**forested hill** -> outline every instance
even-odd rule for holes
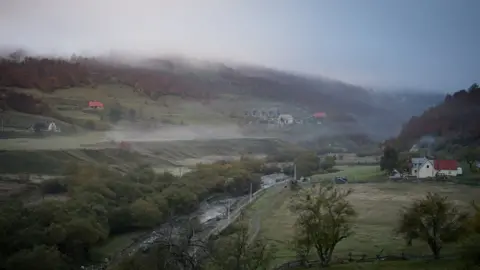
[[[350,130],[366,132],[371,136],[383,138],[393,136],[399,131],[401,123],[425,108],[440,101],[438,95],[434,94],[419,98],[418,94],[408,95],[404,93],[387,93],[370,91],[358,86],[338,81],[321,78],[313,78],[265,68],[230,66],[224,64],[172,58],[136,59],[118,57],[90,58],[74,56],[68,59],[37,57],[30,57],[20,53],[0,58],[0,92],[8,108],[31,114],[47,114],[49,109],[42,101],[23,95],[19,95],[9,89],[36,89],[50,94],[59,90],[69,88],[96,88],[101,85],[125,85],[145,97],[156,101],[165,96],[178,96],[185,100],[194,100],[206,104],[214,100],[219,100],[226,94],[250,98],[258,103],[264,104],[266,100],[288,104],[304,112],[311,113],[318,111],[326,112],[330,122],[340,123]]]
[[[401,132],[397,138],[397,143],[402,147],[408,147],[424,136],[432,136],[446,140],[459,145],[468,145],[480,142],[480,86],[475,83],[467,89],[460,90],[452,94],[448,94],[442,103],[427,110],[421,115],[417,117],[412,117],[403,127]]]
[[[363,88],[336,81],[330,82],[309,79],[273,70],[267,77],[256,69],[234,69],[221,64],[201,63],[201,64],[169,59],[140,60],[132,61],[104,58],[95,58],[73,57],[69,59],[60,59],[25,57],[14,59],[5,58],[0,60],[0,86],[6,87],[33,88],[46,92],[50,92],[71,87],[94,86],[100,84],[120,83],[133,87],[146,96],[154,100],[164,95],[175,95],[207,102],[220,94],[231,93],[261,98],[266,98],[294,104],[305,107],[312,111],[326,111],[330,117],[340,121],[354,121],[351,115],[373,115],[383,110],[372,104],[368,104],[369,95]]]

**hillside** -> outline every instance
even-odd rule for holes
[[[333,80],[306,77],[264,68],[228,66],[216,63],[195,62],[184,59],[140,59],[84,58],[74,56],[68,60],[16,56],[12,59],[3,58],[0,62],[0,88],[3,86],[1,108],[26,113],[50,117],[88,129],[101,130],[111,129],[110,116],[93,111],[85,110],[88,100],[101,100],[110,108],[114,108],[125,118],[133,121],[158,122],[173,124],[188,124],[209,121],[218,123],[233,122],[247,110],[253,108],[263,108],[280,107],[283,113],[288,113],[301,118],[318,111],[327,112],[329,122],[341,125],[329,127],[335,132],[339,133],[355,131],[365,133],[374,137],[390,136],[399,129],[401,122],[414,114],[412,108],[424,108],[437,102],[438,96],[432,95],[420,100],[415,96],[406,96],[401,93],[389,95],[373,92],[357,86]]]
[[[402,148],[407,148],[420,139],[425,136],[432,136],[461,145],[469,145],[480,142],[480,123],[478,120],[480,117],[480,88],[478,84],[474,84],[466,90],[461,90],[447,95],[442,103],[427,110],[421,115],[417,117],[413,117],[405,124],[396,141]]]

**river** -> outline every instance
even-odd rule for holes
[[[147,250],[168,230],[172,230],[173,235],[185,224],[191,219],[198,218],[200,224],[202,228],[199,233],[203,231],[216,226],[221,221],[227,219],[228,205],[230,205],[230,211],[234,210],[248,200],[248,196],[239,196],[241,197],[227,198],[223,198],[207,200],[201,203],[199,209],[193,213],[189,215],[180,216],[173,219],[171,223],[165,224],[155,229],[146,235],[140,240],[116,254],[108,261],[108,260],[104,263],[93,265],[84,268],[82,269],[95,270],[99,270],[106,269],[118,263],[127,256],[131,256],[140,250]]]

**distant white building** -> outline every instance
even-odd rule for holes
[[[283,125],[289,125],[294,123],[294,119],[292,115],[288,114],[280,114],[278,118],[278,124]]]
[[[419,150],[419,148],[417,144],[415,144],[410,148],[409,152],[418,152]]]
[[[53,121],[51,122],[50,122],[48,126],[47,131],[52,132],[60,132],[60,130]]]

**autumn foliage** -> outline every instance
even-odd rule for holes
[[[58,89],[71,87],[89,83],[88,79],[89,75],[88,71],[80,64],[57,59],[40,59],[28,57],[21,61],[17,61],[5,59],[0,59],[0,86],[26,88],[36,88],[46,92],[50,92]]]
[[[188,97],[208,99],[211,95],[204,89],[196,88],[194,84],[171,74],[162,73],[158,70],[105,63],[93,59],[85,58],[77,58],[71,60],[27,57],[21,61],[8,59],[0,59],[0,86],[36,89],[46,92],[50,92],[64,88],[87,86],[94,87],[99,84],[108,83],[119,83],[128,85],[135,88],[135,90],[144,94],[148,97],[155,100],[164,95],[176,95],[184,97]]]
[[[219,93],[229,91],[243,95],[252,95],[260,97],[278,99],[303,105],[314,110],[320,109],[329,112],[329,120],[346,122],[356,120],[338,108],[347,106],[350,108],[355,107],[355,111],[361,114],[372,114],[372,108],[361,103],[351,104],[319,90],[319,87],[328,89],[332,86],[327,84],[317,85],[293,78],[280,79],[276,78],[251,76],[239,73],[232,69],[226,67],[215,74],[215,77],[201,76],[193,73],[178,74],[171,71],[173,63],[162,64],[167,70],[148,65],[142,66],[116,63],[93,58],[73,57],[69,59],[57,59],[25,57],[13,57],[0,59],[0,87],[35,88],[45,92],[49,92],[64,88],[77,87],[94,87],[101,84],[119,83],[133,87],[139,93],[155,101],[164,95],[176,95],[185,98],[192,98],[207,103]],[[360,89],[347,85],[335,86],[343,89],[342,94],[348,95],[358,93]],[[298,94],[298,89],[302,89],[302,94]]]
[[[440,136],[446,138],[456,138],[461,137],[468,140],[478,140],[480,132],[480,100],[480,88],[478,84],[474,84],[467,90],[460,90],[451,95],[446,96],[444,102],[427,110],[420,116],[411,118],[409,122],[405,125],[397,139],[403,145],[411,144],[423,136],[427,135]]]
[[[50,111],[49,107],[46,104],[42,103],[40,99],[37,99],[29,95],[12,91],[8,91],[5,98],[5,103],[8,107],[17,111],[32,114],[45,114]]]

